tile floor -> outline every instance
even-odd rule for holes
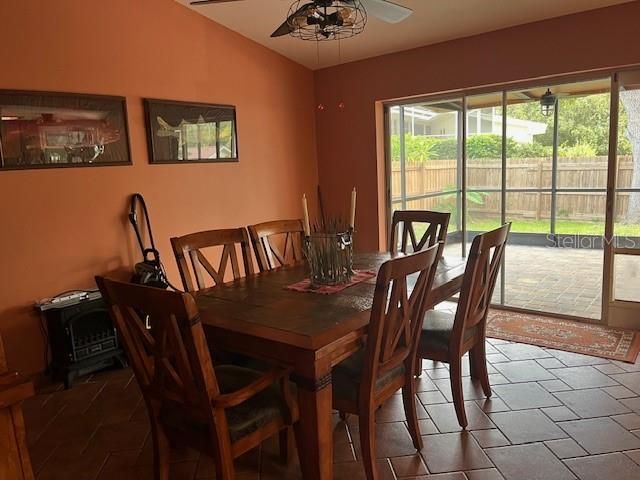
[[[469,429],[464,433],[458,426],[452,404],[447,369],[443,364],[424,363],[425,372],[419,381],[419,413],[425,448],[419,454],[414,450],[404,420],[401,397],[397,395],[379,411],[377,419],[378,461],[381,480],[417,477],[436,480],[516,480],[601,479],[624,480],[640,479],[640,361],[634,365],[491,339],[487,349],[494,395],[490,400],[484,400],[480,387],[465,377],[465,390]],[[152,478],[150,440],[145,410],[136,383],[129,370],[100,373],[68,390],[42,394],[26,403],[24,409],[33,464],[39,480],[144,480]],[[343,423],[334,415],[335,479],[359,480],[364,478],[359,458],[357,419],[353,416]],[[248,453],[237,462],[238,478],[245,480],[270,479],[286,480],[300,478],[297,463],[285,468],[276,458],[276,442],[269,441],[260,449]],[[215,475],[211,459],[189,450],[174,452],[172,480],[212,479]]]

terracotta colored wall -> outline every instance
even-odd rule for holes
[[[9,366],[30,373],[43,369],[43,342],[31,304],[35,300],[67,289],[92,286],[94,274],[124,269],[139,259],[124,214],[129,193],[141,190],[150,205],[157,240],[173,279],[178,282],[168,238],[201,229],[237,226],[268,219],[298,216],[300,194],[315,191],[317,176],[312,72],[186,9],[172,0],[22,0],[0,2],[0,59],[0,88],[80,92],[127,96],[133,166],[0,172],[0,331],[4,337]],[[236,164],[169,166],[148,165],[141,97],[162,98],[236,104],[241,162]]]
[[[382,109],[376,106],[377,101],[494,84],[588,70],[640,63],[640,47],[637,41],[637,21],[640,16],[640,1],[535,23],[321,70],[315,74],[317,102],[325,105],[325,110],[316,112],[319,172],[320,182],[329,210],[345,210],[344,202],[338,203],[355,184],[359,190],[356,245],[363,249],[375,249],[384,242],[380,227],[384,225],[384,167],[377,158],[384,148],[380,130],[376,131],[376,107],[380,118]],[[337,106],[344,99],[347,108],[340,110]]]

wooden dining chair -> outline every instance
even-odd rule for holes
[[[506,224],[496,230],[478,235],[474,239],[469,253],[459,300],[455,314],[443,311],[433,310],[426,313],[418,346],[418,358],[450,363],[450,380],[455,409],[460,426],[465,429],[468,424],[465,411],[462,384],[462,358],[468,351],[471,370],[471,377],[480,381],[484,393],[488,398],[492,395],[487,371],[485,341],[486,321],[496,281],[501,264],[511,224]]]
[[[375,447],[375,411],[401,388],[408,426],[415,448],[420,451],[422,443],[415,406],[416,387],[413,374],[416,357],[416,351],[428,293],[431,289],[437,266],[438,244],[420,252],[409,255],[402,255],[386,262],[381,266],[377,278],[366,345],[354,354],[334,367],[332,374],[333,382],[333,407],[342,414],[349,413],[358,415],[361,450],[366,475],[369,480],[377,478]]]
[[[418,251],[432,246],[441,241],[444,248],[450,217],[450,213],[429,211],[425,210],[395,210],[392,219],[390,244],[389,248],[392,253],[397,252],[399,247],[401,252],[406,253]],[[415,228],[421,224],[425,230],[419,238]],[[396,236],[400,234],[399,238]]]
[[[303,260],[303,230],[302,221],[298,219],[291,220],[271,221],[249,226],[248,229],[258,263],[258,266],[261,272],[268,271],[278,267],[298,262]]]
[[[245,228],[209,230],[171,238],[171,242],[184,288],[186,291],[193,292],[207,287],[206,274],[210,278],[214,285],[224,283],[227,270],[230,264],[234,280],[254,273],[249,237]],[[223,247],[218,268],[214,267],[203,251],[203,250],[214,247]],[[244,274],[240,269],[240,264],[236,247],[240,246]],[[189,263],[193,272],[193,278],[189,268]]]
[[[234,458],[255,447],[267,438],[280,433],[281,455],[288,459],[288,428],[297,417],[297,407],[288,389],[288,371],[282,369],[260,372],[231,365],[213,366],[195,301],[190,294],[119,282],[97,276],[96,281],[109,308],[114,322],[127,353],[145,401],[151,425],[154,454],[154,480],[169,480],[170,445],[187,446],[211,455],[215,461],[216,479],[234,479]],[[142,315],[149,315],[150,330],[146,328]]]

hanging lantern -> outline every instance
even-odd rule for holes
[[[550,116],[554,111],[557,101],[557,97],[548,88],[547,91],[540,99],[541,113],[546,116]]]

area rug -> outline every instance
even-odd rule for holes
[[[497,310],[492,310],[489,315],[487,325],[487,337],[551,348],[571,352],[626,362],[634,363],[640,351],[640,336],[639,332],[568,320],[558,319],[544,316]]]

